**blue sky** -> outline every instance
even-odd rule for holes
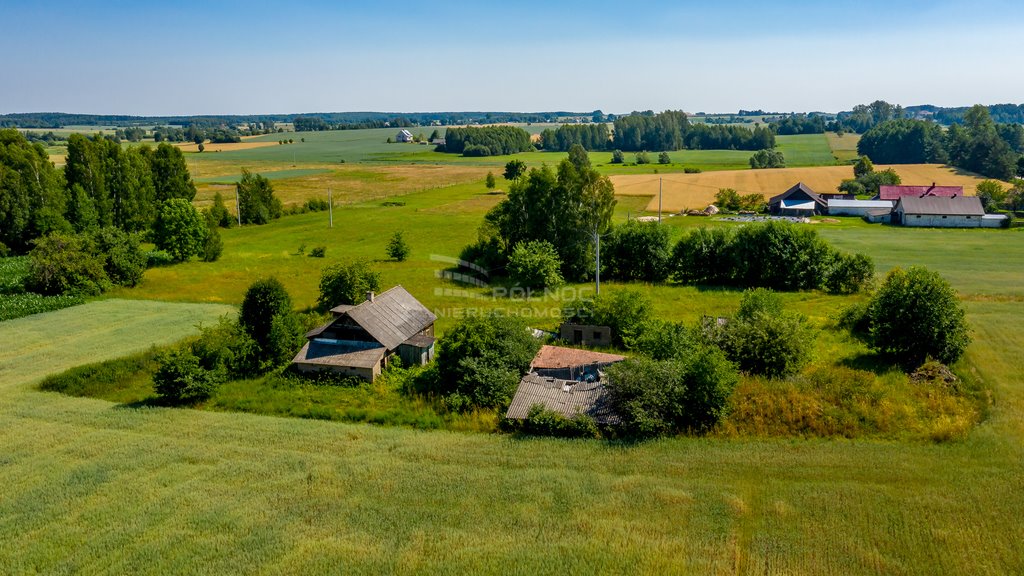
[[[1004,0],[948,1],[796,1],[646,2],[335,2],[300,0],[285,2],[135,2],[4,1],[0,6],[0,50],[6,55],[0,67],[0,112],[51,111],[156,115],[278,113],[324,111],[560,110],[622,112],[645,109],[720,112],[759,108],[774,111],[838,111],[879,98],[902,104],[968,105],[973,103],[1024,102],[1023,33],[1024,5]]]

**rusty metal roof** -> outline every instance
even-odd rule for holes
[[[896,200],[906,197],[922,197],[926,196],[945,197],[964,196],[963,186],[938,186],[934,185],[928,186],[880,185],[878,197],[881,200]]]
[[[583,414],[591,417],[599,424],[616,424],[621,422],[620,416],[611,409],[608,389],[600,382],[580,382],[544,377],[531,373],[523,377],[510,406],[506,413],[506,417],[512,419],[525,419],[533,406],[538,404],[549,410],[556,412],[568,418]]]
[[[573,348],[545,345],[538,351],[531,364],[531,369],[555,369],[577,367],[595,364],[608,364],[625,360],[624,356]]]

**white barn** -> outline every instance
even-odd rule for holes
[[[894,222],[905,226],[926,227],[1001,227],[1005,219],[1004,215],[986,215],[979,198],[971,196],[943,197],[928,196],[924,197],[901,197],[894,208]]]
[[[411,142],[415,139],[409,130],[403,129],[396,136],[394,141],[404,143]]]
[[[867,216],[869,212],[888,209],[890,212],[894,204],[891,200],[872,200],[828,199],[828,215],[857,216],[863,217]]]

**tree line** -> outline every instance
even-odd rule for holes
[[[474,156],[508,155],[530,150],[532,146],[530,134],[520,127],[502,126],[462,127],[448,128],[445,137],[445,143],[437,147],[438,151]]]
[[[858,153],[880,163],[945,163],[986,176],[1008,181],[1024,167],[1024,163],[1021,159],[1024,152],[1024,128],[1019,125],[996,125],[986,107],[977,105],[966,112],[963,124],[955,124],[945,131],[937,124],[929,121],[906,119],[897,119],[884,121],[865,132],[858,144]]]

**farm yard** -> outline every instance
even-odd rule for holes
[[[851,178],[853,174],[850,166],[815,166],[817,167],[784,168],[765,170],[736,170],[716,171],[697,174],[637,175],[611,175],[617,194],[653,197],[646,209],[650,211],[657,211],[659,181],[663,191],[662,205],[664,211],[675,212],[690,209],[702,209],[715,202],[715,195],[721,188],[731,188],[742,194],[761,193],[767,198],[785,191],[797,182],[802,182],[819,193],[834,192],[843,179]],[[984,178],[946,166],[934,164],[908,165],[878,165],[877,170],[892,169],[898,173],[905,184],[927,186],[937,182],[964,187],[964,194],[973,195],[976,186]]]
[[[918,264],[937,271],[952,284],[965,306],[974,341],[955,369],[979,392],[978,403],[915,387],[905,374],[872,365],[866,346],[833,326],[842,310],[866,297],[810,291],[783,293],[782,300],[820,331],[807,375],[857,373],[869,383],[854,392],[843,412],[830,413],[812,379],[768,383],[744,377],[733,400],[732,414],[710,433],[640,441],[562,440],[499,434],[495,412],[451,415],[429,397],[412,401],[389,379],[355,388],[257,378],[229,382],[209,401],[190,408],[167,408],[153,401],[152,365],[162,349],[235,312],[252,280],[273,275],[286,287],[296,310],[316,306],[320,270],[358,257],[380,273],[383,289],[400,283],[437,316],[441,336],[457,325],[465,309],[510,309],[527,316],[535,329],[555,330],[560,299],[492,298],[488,288],[470,287],[440,278],[464,247],[476,241],[484,215],[508,195],[501,171],[512,157],[532,167],[557,164],[567,153],[535,152],[475,159],[440,153],[416,144],[386,144],[394,129],[288,133],[294,144],[278,144],[279,135],[258,136],[273,145],[185,155],[198,189],[194,205],[208,208],[218,191],[230,202],[243,167],[265,175],[284,206],[295,208],[332,190],[334,227],[324,211],[287,215],[266,225],[222,229],[223,254],[216,262],[190,261],[150,268],[135,287],[116,287],[82,305],[0,323],[0,426],[7,442],[0,469],[0,573],[238,572],[252,565],[267,573],[323,573],[344,565],[350,573],[508,573],[636,573],[963,574],[1014,573],[1024,566],[1024,530],[1016,520],[1024,510],[1024,389],[1019,384],[1021,361],[1024,247],[1018,230],[917,230],[867,224],[856,218],[814,219],[813,229],[841,251],[871,254],[877,273]],[[706,206],[722,186],[771,196],[800,181],[825,192],[853,174],[834,143],[821,134],[778,137],[790,168],[749,170],[747,150],[670,151],[670,164],[610,165],[608,151],[588,154],[598,171],[611,177],[618,200],[612,219],[616,224],[656,210],[658,178],[665,178],[665,211]],[[602,291],[638,290],[650,299],[657,318],[691,324],[735,313],[742,291],[733,288],[602,281]],[[971,193],[979,178],[941,165],[894,165],[905,183],[961,184]],[[135,360],[101,365],[87,387],[62,394],[38,389],[43,377],[126,356]],[[739,230],[743,225],[712,218],[669,218],[664,221],[673,241],[698,226]],[[769,397],[792,401],[791,423],[779,428],[758,418]],[[385,257],[390,236],[402,231],[412,251],[404,262]],[[488,171],[499,177],[496,191],[483,184]],[[589,291],[591,284],[569,283],[567,290]],[[324,247],[323,258],[309,257],[311,247]]]

